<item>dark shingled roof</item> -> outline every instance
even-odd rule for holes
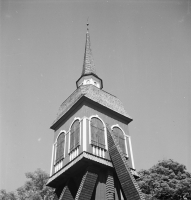
[[[121,101],[116,97],[98,88],[93,85],[82,85],[73,92],[61,105],[58,112],[56,120],[53,123],[53,125],[74,105],[80,98],[84,96],[93,101],[120,114],[131,119],[131,117],[127,115],[127,114],[123,106]]]

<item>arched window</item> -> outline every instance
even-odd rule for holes
[[[101,148],[105,149],[106,145],[105,147],[105,139],[104,126],[101,120],[95,117],[94,116],[91,120],[91,144],[92,144]]]
[[[63,132],[58,136],[56,146],[56,163],[62,159],[64,158],[64,154],[65,144],[65,133]]]
[[[127,154],[126,151],[125,138],[123,132],[120,128],[116,127],[113,127],[113,133],[117,143],[118,143],[121,149],[124,154]]]
[[[81,121],[77,120],[72,124],[70,132],[70,152],[78,146],[80,145],[80,122]]]

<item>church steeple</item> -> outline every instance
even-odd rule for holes
[[[89,23],[87,23],[86,41],[85,47],[84,60],[83,64],[82,75],[90,74],[91,73],[96,74],[95,66],[94,64],[92,52],[91,47],[90,39],[89,28],[88,29]]]
[[[87,23],[86,41],[85,45],[85,49],[83,65],[81,77],[76,81],[77,88],[81,85],[86,85],[91,84],[101,89],[103,88],[103,86],[102,79],[101,79],[96,75],[96,71],[94,63],[93,58],[91,47],[90,37],[89,28],[89,23]]]
[[[103,90],[102,80],[96,74],[90,46],[90,35],[87,23],[87,28],[85,50],[81,77],[76,81],[77,89],[61,104],[56,118],[51,127],[54,131],[54,141],[52,147],[52,154],[50,175],[47,186],[55,188],[54,199],[68,199],[72,200],[76,199],[91,200],[127,199],[140,200],[144,200],[139,188],[135,179],[139,177],[135,170],[131,140],[128,129],[128,125],[132,120],[127,114],[122,103],[118,98]]]

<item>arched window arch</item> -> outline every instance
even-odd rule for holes
[[[65,152],[65,132],[61,132],[58,137],[56,141],[56,152],[55,163],[59,162],[60,160],[64,158]]]
[[[121,128],[119,126],[115,125],[116,126],[112,126],[112,131],[116,141],[119,145],[122,151],[125,155],[127,155],[127,151],[126,140],[125,135]]]
[[[90,143],[95,146],[99,147],[103,149],[106,149],[106,138],[105,127],[103,123],[97,116],[94,116],[90,118],[90,126],[91,132],[90,130],[91,136],[90,135],[91,140]]]
[[[76,147],[80,145],[80,120],[78,119],[74,121],[71,126],[70,131],[70,135],[69,148],[69,152],[73,151]]]

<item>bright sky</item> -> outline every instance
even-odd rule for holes
[[[86,23],[89,16],[92,51],[98,76],[103,79],[104,90],[117,96],[123,103],[127,112],[133,119],[129,126],[131,136],[136,170],[147,169],[156,164],[158,160],[171,158],[185,165],[191,173],[191,0],[144,0],[102,1],[27,0],[2,0],[0,6],[1,38],[0,95],[0,145],[1,149],[0,160],[0,189],[11,191],[24,184],[26,172],[31,172],[40,168],[50,173],[51,150],[53,141],[53,131],[49,129],[56,116],[60,104],[76,89],[75,82],[81,75],[85,43]]]

